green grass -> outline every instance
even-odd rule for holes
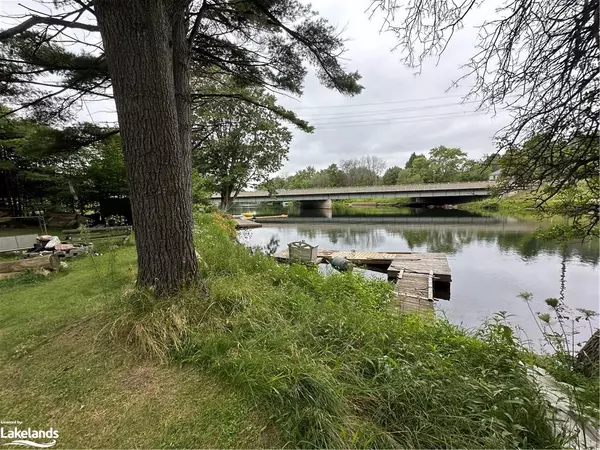
[[[196,246],[201,250],[204,285],[168,302],[156,302],[148,295],[134,295],[125,305],[117,327],[133,346],[210,374],[248,396],[251,402],[268,413],[280,435],[294,447],[392,447],[409,448],[458,447],[562,447],[562,436],[555,437],[546,416],[548,410],[520,361],[520,350],[509,329],[500,323],[491,322],[475,337],[441,319],[437,320],[410,315],[401,316],[392,310],[391,286],[383,281],[367,281],[359,275],[345,274],[323,277],[316,270],[300,266],[279,266],[266,256],[255,255],[230,240],[227,230],[221,231],[203,216]]]
[[[128,246],[101,257],[71,260],[69,270],[45,277],[29,275],[0,282],[0,408],[3,420],[21,420],[25,427],[55,428],[59,431],[58,448],[90,448],[235,447],[277,447],[283,445],[264,414],[257,410],[231,387],[208,374],[197,371],[140,359],[135,352],[110,339],[109,329],[126,289],[131,289],[135,268],[135,249]]]
[[[535,209],[536,204],[530,193],[525,192],[521,192],[507,197],[492,197],[487,199],[458,205],[460,209],[480,213],[493,213],[505,215],[509,215],[524,218],[535,218],[539,214]]]
[[[283,266],[232,241],[229,222],[209,216],[200,216],[196,243],[201,255],[202,282],[174,298],[157,300],[149,293],[132,290],[136,258],[132,247],[121,248],[103,256],[75,261],[69,271],[42,278],[28,276],[0,284],[0,409],[5,417],[40,426],[53,426],[60,431],[59,447],[279,447],[494,448],[515,447],[558,448],[564,445],[563,435],[556,436],[547,417],[548,409],[520,362],[523,354],[510,329],[493,320],[473,335],[443,320],[395,313],[391,286],[385,281],[370,281],[351,273],[323,277],[314,269],[296,265]]]

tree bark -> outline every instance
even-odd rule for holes
[[[579,352],[576,358],[579,371],[590,377],[598,376],[600,361],[600,330],[597,329],[593,335],[589,339]]]
[[[178,59],[174,64],[175,54],[181,55],[181,43],[175,46],[174,37],[185,33],[185,2],[161,0],[95,0],[94,4],[111,77],[123,145],[126,172],[129,185],[138,259],[138,286],[154,288],[159,295],[172,294],[199,275],[193,240],[193,226],[191,192],[191,164],[189,136],[189,111],[186,119],[186,110],[189,106],[189,87],[185,86],[187,82],[187,70]]]
[[[220,194],[221,194],[220,207],[221,211],[228,211],[232,205],[233,202],[231,193],[232,193],[233,188],[229,186],[222,188]]]
[[[60,262],[57,256],[51,255],[41,256],[13,261],[0,262],[0,274],[20,272],[27,270],[57,270],[60,266]]]

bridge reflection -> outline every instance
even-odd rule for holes
[[[265,224],[304,224],[308,223],[345,224],[425,224],[430,225],[457,224],[461,224],[465,225],[470,224],[499,224],[503,225],[512,223],[523,227],[523,223],[506,217],[480,216],[426,216],[410,215],[388,216],[381,215],[359,216],[333,216],[331,210],[313,210],[310,216],[291,216],[287,218],[267,218],[261,219],[259,216],[255,221]]]

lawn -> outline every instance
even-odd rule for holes
[[[2,420],[20,420],[24,427],[47,429],[52,425],[59,433],[57,448],[258,447],[279,447],[283,444],[265,416],[230,387],[207,374],[192,369],[140,359],[135,353],[110,339],[107,332],[111,315],[125,288],[130,287],[135,269],[135,252],[132,246],[102,256],[70,262],[71,267],[67,271],[44,278],[29,277],[25,279],[3,281],[0,285],[0,408]]]
[[[313,268],[281,265],[234,242],[233,224],[219,216],[198,216],[196,245],[199,250],[202,282],[169,299],[157,299],[149,292],[134,290],[135,252],[132,246],[109,250],[101,256],[73,260],[67,270],[44,278],[30,275],[0,283],[0,408],[3,420],[20,420],[28,427],[54,428],[59,431],[58,447],[111,447],[130,448],[185,447],[452,448],[561,448],[567,436],[554,427],[548,416],[550,408],[527,375],[523,352],[510,329],[496,319],[470,333],[443,320],[396,313],[390,284],[384,281],[368,280],[352,272],[325,277]]]

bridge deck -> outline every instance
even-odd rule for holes
[[[496,182],[485,181],[481,182],[469,182],[422,184],[398,185],[358,186],[327,188],[293,189],[288,190],[280,189],[274,194],[267,191],[250,191],[240,192],[234,203],[252,199],[262,201],[269,200],[287,201],[292,200],[311,200],[357,198],[384,197],[428,197],[472,195],[486,196],[490,188],[494,186]],[[210,197],[214,200],[218,200],[221,196],[215,194]]]

